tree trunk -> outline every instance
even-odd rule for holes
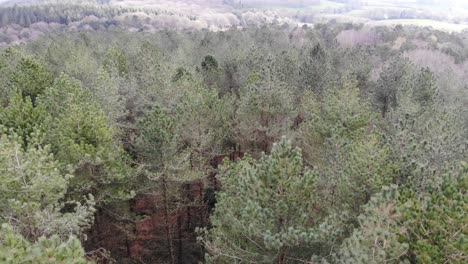
[[[282,251],[280,255],[278,257],[278,264],[283,264],[284,259],[285,257],[285,253]]]
[[[168,206],[167,191],[167,184],[165,176],[162,178],[164,205],[165,226],[167,245],[168,243],[168,248],[170,260],[170,264],[175,264],[173,248],[171,235],[170,232],[169,210]]]
[[[182,238],[183,240],[182,229],[182,217],[180,214],[178,217],[178,237],[179,241],[178,246],[178,259],[179,263],[182,263],[183,247],[183,243]]]

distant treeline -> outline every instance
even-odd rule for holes
[[[67,3],[65,4],[31,5],[23,6],[14,5],[14,6],[0,8],[0,27],[2,27],[13,24],[17,24],[23,27],[28,27],[32,24],[39,22],[56,23],[67,25],[72,22],[79,21],[88,16],[94,16],[98,18],[105,18],[109,20],[126,13],[142,12],[146,14],[153,14],[157,16],[158,12],[153,10],[143,10],[132,8],[128,8],[103,5],[100,6],[92,5],[71,4]]]

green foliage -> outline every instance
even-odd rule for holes
[[[202,69],[205,71],[214,71],[218,69],[218,63],[216,59],[211,55],[206,55],[204,59],[201,64]]]
[[[22,138],[21,145],[26,146],[29,140],[29,136],[36,130],[40,129],[44,122],[46,117],[46,113],[43,107],[34,107],[30,97],[23,97],[20,93],[16,93],[9,99],[8,106],[0,110],[0,124],[7,134],[15,133],[21,140]]]
[[[172,80],[174,82],[176,82],[182,79],[183,78],[190,78],[191,76],[190,72],[188,72],[185,68],[181,67],[180,67],[176,69],[176,73],[173,75]]]
[[[159,107],[155,107],[154,111],[142,120],[139,124],[141,137],[138,143],[138,151],[144,160],[152,166],[151,170],[157,170],[162,168],[163,164],[175,154],[176,149],[172,148],[173,146],[175,134],[175,125],[172,119]]]
[[[53,81],[53,76],[44,63],[41,63],[30,58],[24,58],[21,59],[12,78],[12,83],[13,87],[22,92],[23,97],[30,96],[34,103],[35,99],[38,95],[42,94],[45,89],[52,85]]]
[[[221,72],[219,68],[217,60],[211,55],[207,55],[202,62],[201,65],[203,79],[205,83],[208,87],[211,87],[217,85],[219,86],[219,83]]]
[[[384,188],[382,192],[373,197],[365,207],[364,213],[359,216],[359,225],[352,235],[344,241],[334,258],[334,262],[339,263],[463,263],[466,257],[466,249],[467,221],[464,215],[467,209],[467,197],[466,193],[467,175],[466,164],[462,163],[461,167],[456,165],[456,173],[450,172],[433,176],[431,187],[427,193],[418,194],[411,185],[403,186],[392,186],[388,188]]]
[[[223,191],[218,193],[216,209],[211,218],[213,227],[209,232],[207,243],[207,247],[212,254],[214,263],[250,262],[270,263],[277,259],[284,260],[297,254],[294,250],[305,246],[314,241],[315,235],[309,231],[314,221],[313,216],[305,212],[314,212],[316,198],[315,189],[316,175],[311,171],[303,167],[301,151],[292,147],[289,141],[284,139],[273,147],[271,155],[265,155],[256,162],[250,158],[246,158],[236,164],[226,167],[220,178],[223,182]]]
[[[16,91],[12,85],[12,81],[13,77],[16,73],[17,66],[23,57],[22,51],[19,48],[10,47],[0,52],[0,91],[1,101],[0,101],[3,105],[7,103],[7,101]]]
[[[73,166],[78,177],[73,182],[74,188],[78,193],[91,192],[97,197],[99,201],[115,196],[123,195],[122,188],[126,188],[125,184],[128,179],[128,169],[126,165],[126,158],[121,146],[117,145],[115,141],[115,130],[106,123],[106,119],[102,111],[93,100],[89,92],[84,91],[79,81],[69,78],[63,74],[46,93],[43,98],[39,98],[39,103],[47,109],[49,114],[46,120],[46,126],[49,131],[45,140],[51,145],[53,153],[62,164],[69,164]],[[111,185],[115,187],[104,188]]]
[[[80,34],[76,37],[72,38],[57,38],[51,37],[49,42],[45,48],[43,58],[49,65],[49,67],[56,77],[62,74],[65,74],[81,81],[86,86],[91,86],[100,67],[100,62],[96,61],[96,53],[89,48],[89,40],[86,34]]]
[[[326,156],[327,142],[331,140],[335,142],[339,140],[345,140],[349,143],[367,141],[368,132],[376,118],[375,114],[371,110],[368,101],[361,98],[358,90],[353,83],[347,83],[343,88],[330,90],[324,93],[322,102],[318,101],[316,96],[310,93],[304,94],[300,108],[304,121],[300,126],[297,133],[298,142],[305,153],[306,160],[310,165],[317,166],[326,162],[329,157]]]
[[[330,197],[334,201],[331,207],[342,208],[341,206],[355,212],[359,212],[359,206],[365,204],[373,193],[380,191],[381,187],[390,184],[394,179],[395,175],[393,162],[391,161],[390,150],[381,139],[381,133],[375,125],[376,115],[371,110],[370,105],[367,100],[360,97],[358,88],[346,87],[326,96],[323,102],[322,111],[317,121],[309,124],[314,126],[317,130],[324,129],[320,132],[324,138],[325,153],[324,159],[318,167],[323,169],[326,175],[323,180],[332,186],[333,190]],[[319,148],[324,146],[316,146]]]
[[[423,106],[426,106],[434,104],[438,98],[437,93],[438,93],[438,89],[435,77],[431,71],[427,68],[423,68],[416,78],[415,84],[413,90],[413,96],[416,101]]]
[[[126,102],[129,98],[127,100],[128,91],[126,91],[131,85],[126,78],[120,76],[116,70],[111,68],[110,71],[103,69],[99,71],[93,86],[89,89],[93,96],[93,97],[106,117],[107,123],[111,126],[122,128],[126,125],[122,122],[128,114]]]
[[[181,234],[185,236],[196,221],[207,225],[202,233],[208,260],[215,263],[297,263],[301,261],[315,263],[463,263],[466,253],[466,171],[452,165],[467,159],[467,114],[465,93],[459,92],[465,85],[463,50],[467,43],[461,34],[447,34],[427,29],[399,27],[390,30],[384,27],[369,29],[357,25],[337,24],[298,28],[285,25],[238,30],[181,32],[158,30],[149,35],[115,30],[54,33],[22,46],[6,48],[0,52],[0,222],[7,222],[14,230],[11,236],[37,243],[23,246],[19,254],[42,262],[38,239],[55,241],[51,254],[70,248],[66,241],[71,234],[81,237],[85,228],[91,226],[93,210],[119,200],[125,201],[106,208],[106,215],[133,227],[141,216],[130,212],[120,215],[112,209],[126,207],[134,189],[163,199],[158,206],[164,214],[166,245],[170,256],[175,257],[174,215],[186,209],[191,219]],[[79,29],[84,25],[77,22],[89,8],[63,11],[61,4],[52,4],[48,10],[39,8],[34,13],[39,17],[46,13],[52,16],[49,22],[71,23]],[[341,49],[337,46],[336,36],[343,31],[369,30],[372,44]],[[33,23],[31,8],[18,8],[7,11],[0,9],[4,23],[18,20],[24,24]],[[104,6],[93,14],[101,19],[88,24],[96,29],[114,16],[124,14]],[[188,188],[194,179],[203,183],[206,197],[193,202]],[[440,65],[426,62],[432,51],[450,53]],[[198,219],[191,214],[193,208],[204,208],[206,202],[212,215]],[[218,165],[225,156],[234,160],[249,152],[245,159],[218,169]],[[124,24],[141,27],[144,23],[136,16],[122,18]],[[72,254],[81,262],[83,254],[78,244]],[[11,258],[9,247],[0,247],[0,253]],[[285,135],[291,137],[298,150],[285,140],[279,140]],[[55,262],[70,262],[67,253]],[[208,196],[216,190],[218,203]],[[65,12],[67,17],[53,15],[56,11]],[[400,48],[394,40],[407,40]]]
[[[260,151],[267,151],[271,148],[272,143],[279,140],[281,136],[287,134],[288,130],[292,127],[294,119],[297,113],[294,104],[295,98],[292,89],[286,84],[278,81],[269,76],[263,79],[253,74],[249,83],[246,87],[241,88],[238,103],[238,107],[236,113],[236,125],[235,136],[244,151],[248,151],[254,154]]]
[[[84,204],[70,200],[64,200],[72,176],[68,172],[64,171],[50,153],[50,146],[41,146],[38,140],[42,136],[36,132],[31,138],[28,146],[24,150],[15,135],[9,136],[3,135],[0,141],[1,148],[0,157],[0,203],[1,221],[14,225],[19,232],[29,239],[34,240],[43,235],[49,236],[54,234],[67,235],[71,233],[79,235],[81,231],[92,223],[94,210],[94,200],[92,196],[86,199]],[[65,206],[73,208],[67,212],[63,211]]]
[[[403,228],[398,225],[402,214],[398,210],[397,199],[401,196],[396,185],[386,188],[380,193],[373,197],[365,207],[364,212],[358,218],[359,224],[358,228],[354,230],[350,237],[345,240],[338,251],[333,260],[334,263],[351,263],[355,264],[374,263],[409,263],[403,262],[403,258],[407,253],[409,247],[407,243],[399,242],[399,234]]]
[[[401,220],[401,224],[405,229],[402,235],[402,240],[409,245],[409,249],[410,253],[408,259],[413,263],[461,263],[465,262],[467,255],[467,250],[468,220],[465,214],[468,209],[468,196],[466,192],[468,185],[468,167],[465,162],[459,170],[459,172],[450,172],[434,180],[427,194],[419,195],[413,189],[409,188],[404,191],[404,195],[400,198],[402,215]]]
[[[324,91],[326,91],[329,86],[330,88],[330,82],[333,78],[332,66],[330,58],[326,51],[321,44],[317,44],[312,47],[306,51],[304,55],[306,58],[302,64],[299,71],[300,81],[300,87],[304,90],[314,91],[315,93],[320,94]]]
[[[380,131],[375,127],[377,116],[372,111],[368,101],[360,97],[358,89],[351,83],[340,89],[330,90],[323,94],[323,100],[319,103],[312,94],[304,98],[301,110],[305,119],[296,132],[297,143],[304,149],[304,161],[318,170],[317,185],[321,187],[316,190],[319,200],[315,217],[322,218],[336,215],[340,216],[332,221],[332,226],[340,226],[344,232],[329,233],[327,248],[337,248],[348,232],[352,232],[357,216],[362,212],[372,196],[380,191],[382,187],[391,184],[395,179],[396,175],[395,171],[396,167],[393,163],[390,149],[382,140]],[[310,250],[320,259],[328,249],[315,248]]]
[[[131,66],[134,77],[140,87],[154,91],[158,89],[165,81],[169,81],[162,78],[167,75],[165,73],[165,69],[162,67],[162,63],[165,59],[160,50],[156,46],[151,43],[147,42],[143,42],[137,52]]]
[[[88,263],[84,256],[84,251],[79,240],[73,236],[69,237],[65,242],[55,235],[49,238],[41,237],[37,242],[31,243],[15,232],[12,227],[6,224],[3,224],[0,230],[0,262],[8,264],[21,263],[45,263],[58,264],[62,263],[79,264],[83,264]]]
[[[462,160],[466,146],[466,126],[463,122],[463,118],[456,111],[463,113],[463,110],[452,110],[439,102],[435,104],[429,104],[427,101],[420,104],[410,96],[406,96],[401,99],[400,107],[389,113],[386,128],[386,139],[391,147],[392,155],[397,162],[398,166],[399,182],[404,183],[409,182],[420,191],[425,190],[428,186],[434,175],[442,171],[447,163],[457,160]]]
[[[98,163],[108,158],[112,151],[113,139],[112,129],[106,124],[106,120],[101,110],[94,104],[90,95],[84,91],[79,82],[64,76],[56,80],[54,84],[47,92],[44,97],[40,102],[47,109],[50,114],[48,118],[48,126],[50,130],[48,137],[48,142],[50,142],[58,159],[67,164],[78,164],[82,161],[90,160]]]
[[[400,57],[394,58],[383,68],[376,86],[374,92],[374,101],[383,116],[385,116],[387,112],[394,108],[398,105],[398,99],[401,92],[408,90],[409,87],[411,87],[412,70],[412,66],[408,59]]]
[[[381,142],[378,133],[368,134],[365,141],[350,142],[346,140],[332,140],[327,143],[329,161],[327,166],[323,170],[323,174],[319,182],[324,188],[321,189],[322,204],[322,211],[338,212],[345,210],[349,211],[351,215],[356,215],[362,210],[359,208],[367,203],[372,195],[380,191],[382,187],[394,182],[396,177],[396,167],[391,159],[391,153],[388,147]]]
[[[191,162],[193,167],[203,168],[207,165],[207,161],[214,157],[225,154],[228,150],[226,146],[232,137],[231,131],[232,115],[232,98],[228,96],[220,98],[217,91],[213,89],[208,89],[195,83],[191,83],[191,85],[182,91],[180,100],[175,109],[175,114],[174,118],[176,125],[176,134],[191,154]]]
[[[128,74],[128,66],[127,59],[124,53],[120,50],[116,48],[110,48],[105,59],[103,64],[104,68],[105,69],[109,72],[115,71],[117,72],[119,76],[126,77]]]

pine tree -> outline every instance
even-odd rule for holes
[[[382,190],[382,192],[374,196],[365,207],[364,212],[358,217],[359,225],[353,232],[349,238],[345,239],[337,252],[333,257],[333,263],[346,263],[361,264],[370,263],[374,264],[381,263],[410,263],[404,261],[405,254],[408,254],[409,244],[400,241],[399,236],[401,230],[405,227],[399,226],[401,219],[401,214],[398,209],[398,201],[400,194],[398,190],[398,186],[390,186]]]
[[[40,94],[47,88],[51,86],[53,82],[53,77],[51,72],[47,68],[45,64],[36,61],[30,58],[22,58],[18,65],[12,80],[13,87],[14,87],[20,91],[25,98],[26,96],[30,97],[34,105],[35,99]]]
[[[36,240],[42,236],[60,235],[65,237],[71,234],[80,235],[83,229],[89,227],[93,220],[94,206],[94,200],[92,196],[85,198],[81,195],[80,200],[85,200],[84,204],[65,198],[72,176],[69,171],[61,167],[51,154],[49,146],[40,144],[41,132],[35,131],[27,147],[23,150],[17,135],[7,136],[3,135],[0,140],[0,205],[0,221],[9,223],[20,233],[30,240]]]
[[[131,64],[133,67],[132,71],[139,87],[147,89],[151,91],[155,91],[165,82],[164,77],[166,76],[165,69],[161,66],[162,62],[165,58],[157,48],[153,44],[146,42],[144,42],[139,49]]]
[[[24,56],[20,50],[20,49],[13,47],[9,47],[0,53],[0,95],[1,103],[4,105],[8,103],[8,98],[18,91],[13,86],[12,79],[19,74],[17,72],[18,65]]]
[[[189,154],[187,151],[183,151],[179,141],[180,139],[176,133],[176,125],[172,118],[161,108],[156,106],[152,112],[139,123],[140,134],[137,143],[137,149],[140,154],[140,158],[144,163],[143,167],[146,177],[145,182],[147,182],[145,189],[151,186],[152,191],[162,196],[162,203],[161,208],[164,218],[164,227],[167,249],[167,258],[161,257],[161,261],[166,261],[169,263],[175,263],[175,256],[173,244],[173,227],[169,217],[176,210],[185,205],[183,199],[178,195],[181,187],[184,183],[197,178],[199,174],[193,172],[190,165]]]
[[[62,239],[57,236],[53,236],[49,238],[42,237],[36,242],[32,243],[25,239],[10,226],[6,224],[3,224],[0,230],[0,262],[7,264],[22,263],[28,264],[39,263],[45,263],[58,264],[62,263],[79,264],[83,264],[88,263],[85,257],[85,253],[79,240],[75,236],[71,236],[66,240]]]
[[[436,175],[431,182],[428,193],[419,194],[410,186],[402,189],[402,196],[400,199],[401,225],[404,230],[400,235],[403,242],[409,244],[409,252],[407,259],[412,263],[462,263],[466,260],[467,254],[466,237],[468,233],[468,220],[464,215],[468,209],[467,181],[468,177],[468,165],[465,163],[455,165],[455,170],[451,170],[439,175]]]
[[[465,138],[467,126],[463,123],[462,109],[455,107],[446,105],[436,96],[423,101],[419,101],[417,94],[411,94],[412,89],[400,96],[400,102],[397,108],[388,113],[387,118],[387,122],[384,127],[386,131],[386,140],[391,148],[393,158],[398,166],[399,182],[404,183],[411,182],[418,191],[422,191],[426,189],[434,174],[441,172],[449,161],[463,160],[467,144]]]
[[[366,206],[364,213],[359,216],[359,224],[350,237],[345,240],[334,257],[333,263],[438,263],[444,262],[462,263],[466,257],[466,246],[465,237],[467,233],[467,221],[463,212],[468,208],[466,191],[467,167],[463,162],[454,166],[455,170],[451,169],[433,176],[428,193],[421,193],[411,184],[399,186],[385,187],[382,192],[374,196]]]
[[[151,113],[141,121],[139,125],[140,137],[138,141],[138,152],[140,153],[141,157],[145,163],[151,166],[150,170],[155,171],[161,170],[166,162],[176,155],[177,146],[174,146],[175,128],[174,121],[166,114],[164,110],[157,106],[156,106],[152,113]]]
[[[412,65],[407,58],[397,57],[393,59],[383,68],[373,94],[374,102],[380,111],[383,117],[393,108],[395,108],[398,104],[398,99],[401,93],[411,89]]]
[[[48,131],[46,139],[57,159],[64,165],[72,165],[75,171],[74,173],[77,177],[73,180],[73,189],[79,194],[83,192],[90,192],[94,194],[99,202],[115,198],[119,199],[130,194],[127,186],[129,169],[126,163],[126,156],[121,147],[116,144],[116,131],[106,123],[106,119],[101,109],[97,106],[90,93],[84,90],[80,82],[62,74],[38,101],[49,113],[44,124]]]
[[[201,71],[203,78],[205,84],[209,87],[219,86],[221,72],[217,61],[212,55],[208,55],[204,57],[204,59],[201,64]]]
[[[296,132],[298,144],[304,149],[307,165],[320,167],[322,163],[326,163],[328,158],[326,155],[328,141],[333,140],[344,140],[350,143],[360,143],[367,140],[368,135],[367,131],[371,131],[376,120],[376,116],[371,110],[369,102],[365,99],[360,98],[360,91],[353,82],[348,82],[342,88],[325,91],[321,103],[313,93],[305,93],[302,97],[302,101],[299,107],[304,120]]]
[[[128,116],[127,105],[126,105],[129,95],[127,90],[131,85],[128,80],[120,76],[115,69],[111,68],[109,70],[101,69],[98,73],[94,84],[90,90],[95,100],[103,111],[106,117],[107,123],[111,126],[117,127],[125,130],[128,126],[126,118]]]
[[[231,130],[233,109],[232,111],[232,97],[228,96],[220,98],[216,89],[208,89],[196,83],[189,81],[186,86],[179,90],[181,96],[175,109],[176,134],[180,137],[181,142],[185,142],[187,150],[191,153],[191,165],[201,171],[205,169],[208,164],[208,161],[217,156],[224,155],[229,152],[227,145],[231,141],[232,135]]]
[[[241,146],[243,150],[255,154],[261,151],[269,151],[273,142],[278,141],[282,135],[285,135],[292,126],[295,116],[298,114],[294,108],[294,102],[295,98],[291,87],[284,83],[278,81],[269,73],[264,78],[255,73],[252,74],[248,85],[240,90],[238,105],[236,113],[236,124],[235,136],[236,140]]]
[[[420,72],[416,78],[413,90],[413,97],[416,101],[423,106],[429,106],[434,104],[438,98],[438,90],[437,83],[435,77],[431,71],[427,68],[422,68]]]
[[[128,68],[129,70],[127,59],[124,54],[120,49],[116,48],[110,48],[105,58],[103,63],[104,69],[108,72],[117,72],[118,75],[122,77],[127,77],[128,75]]]
[[[30,97],[24,97],[18,92],[12,96],[9,100],[8,106],[0,110],[0,124],[3,128],[5,133],[10,134],[15,133],[21,140],[21,144],[26,147],[28,143],[30,135],[37,129],[44,125],[46,114],[43,106],[34,107]]]
[[[304,90],[313,91],[317,94],[321,94],[322,92],[326,91],[329,86],[333,76],[331,59],[321,44],[316,44],[311,48],[306,51],[304,55],[304,60],[300,67],[299,71],[300,81],[300,87]]]
[[[223,191],[217,194],[217,204],[211,219],[213,228],[209,230],[204,240],[207,252],[211,255],[209,259],[216,263],[250,262],[263,263],[285,263],[300,257],[300,249],[309,245],[317,238],[311,229],[315,221],[314,212],[316,197],[315,187],[316,176],[313,172],[303,167],[301,151],[293,148],[288,140],[282,139],[279,143],[274,145],[270,155],[264,155],[257,162],[247,157],[238,163],[226,166],[221,177],[223,184]]]
[[[373,195],[380,192],[381,188],[394,182],[397,175],[394,171],[396,167],[392,160],[391,150],[382,139],[381,132],[375,125],[378,119],[376,114],[372,112],[370,104],[367,100],[360,97],[360,92],[353,83],[348,83],[343,88],[326,91],[322,96],[322,102],[314,101],[314,96],[304,97],[302,109],[305,119],[296,132],[296,142],[304,149],[304,162],[318,171],[317,183],[319,187],[316,196],[320,197],[317,210],[321,218],[329,217],[334,215],[338,216],[331,225],[342,226],[345,232],[351,232],[355,220]],[[328,238],[335,241],[329,244],[329,250],[338,246],[345,237],[342,233],[337,233],[335,237],[330,232]],[[322,252],[316,250],[315,255],[320,258]]]

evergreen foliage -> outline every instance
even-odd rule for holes
[[[0,209],[2,222],[8,222],[28,239],[35,240],[42,236],[58,235],[63,236],[74,234],[79,235],[83,229],[89,227],[93,220],[94,206],[94,198],[90,196],[84,199],[84,203],[64,199],[72,177],[69,171],[63,170],[50,152],[50,146],[40,146],[41,133],[36,131],[25,150],[18,141],[18,135],[4,136],[0,139],[1,149],[1,159],[0,163],[1,171],[1,194],[0,199],[2,205]],[[64,212],[65,206],[73,209]]]
[[[53,77],[50,71],[46,68],[44,64],[41,64],[29,58],[22,58],[19,63],[15,72],[12,78],[12,86],[22,92],[23,97],[29,96],[34,104],[35,98],[43,92],[47,88],[51,86],[53,82]]]
[[[467,33],[448,34],[426,28],[397,27],[393,29],[349,24],[323,25],[311,26],[274,25],[221,31],[156,31],[150,34],[112,30],[51,33],[30,43],[0,50],[0,221],[0,263],[86,263],[85,252],[81,245],[95,221],[114,217],[126,239],[127,247],[114,255],[147,254],[136,246],[146,226],[137,224],[151,222],[161,242],[148,243],[167,253],[153,257],[161,262],[180,263],[205,254],[204,262],[216,263],[466,263],[466,200],[468,115],[466,85]],[[134,9],[85,6],[72,10],[62,10],[69,5],[56,3],[41,6],[33,13],[30,5],[0,8],[3,23],[29,24],[46,16],[53,22],[73,24],[84,16],[96,15],[102,23]],[[179,244],[195,240],[195,234],[187,234],[199,224],[199,246],[204,248],[199,255],[182,258]],[[348,47],[339,43],[340,36],[363,31],[375,37],[371,44],[358,40]],[[140,201],[141,197],[157,197],[149,202],[158,212],[136,213],[129,209]],[[140,28],[139,17],[127,17],[125,22]],[[193,210],[203,211],[207,214],[193,221]],[[195,184],[198,188],[196,196],[188,187]],[[100,228],[111,223],[96,221]],[[107,218],[100,218],[105,210]]]
[[[224,185],[223,192],[218,194],[216,207],[212,220],[213,229],[209,230],[209,236],[212,240],[207,243],[207,248],[214,255],[212,260],[216,263],[249,262],[266,263],[286,260],[291,257],[297,257],[294,250],[312,244],[315,239],[315,234],[311,230],[314,220],[313,214],[308,214],[304,212],[314,212],[316,204],[315,182],[317,177],[314,172],[304,168],[300,149],[293,148],[288,140],[284,139],[274,146],[270,155],[264,155],[256,162],[250,158],[246,158],[236,164],[228,165],[221,177]]]
[[[282,135],[285,135],[292,126],[297,112],[294,108],[294,104],[295,98],[292,89],[287,84],[274,79],[269,73],[266,77],[262,77],[255,73],[253,73],[248,84],[240,90],[239,94],[238,107],[235,115],[237,124],[235,134],[237,140],[245,151],[255,153],[259,151],[269,151],[272,143],[279,140]]]
[[[55,264],[63,263],[80,264],[89,263],[84,257],[84,251],[79,240],[75,237],[71,236],[68,240],[65,241],[56,236],[49,238],[41,237],[37,242],[33,243],[30,242],[14,231],[12,227],[6,224],[3,224],[0,233],[0,262],[9,264],[18,263],[48,263]]]
[[[9,100],[8,106],[0,110],[0,124],[6,134],[16,134],[21,140],[21,144],[26,147],[29,141],[29,138],[34,131],[44,125],[46,114],[43,107],[34,107],[30,97],[24,97],[19,93],[15,93]]]

